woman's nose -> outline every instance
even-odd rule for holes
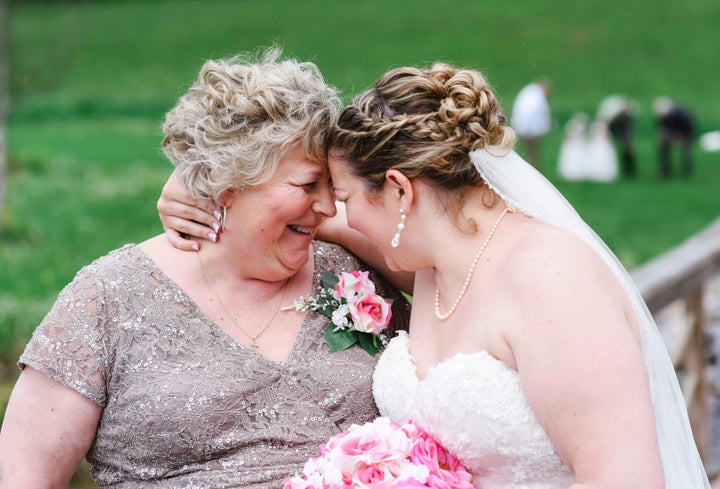
[[[320,213],[328,217],[334,217],[337,212],[335,204],[335,196],[331,186],[329,185],[323,185],[318,188],[315,200],[313,204],[313,211]]]

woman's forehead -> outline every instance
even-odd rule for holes
[[[304,155],[301,151],[297,150],[288,153],[281,158],[279,166],[287,171],[300,173],[299,172],[309,174],[322,174],[328,172],[328,167],[326,162],[313,160]]]
[[[328,163],[329,169],[334,178],[336,176],[341,177],[350,176],[350,170],[349,166],[345,160],[336,156],[329,155],[328,159]]]

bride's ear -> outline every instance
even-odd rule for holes
[[[392,169],[385,174],[386,184],[391,192],[391,198],[397,198],[400,202],[400,206],[404,208],[407,213],[409,211],[413,203],[415,197],[412,182],[403,173],[398,170]]]

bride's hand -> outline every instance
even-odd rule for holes
[[[185,251],[199,250],[200,246],[199,240],[209,240],[214,242],[218,240],[220,229],[220,213],[209,204],[202,204],[192,197],[181,182],[176,170],[170,176],[163,188],[157,204],[159,215],[168,239],[172,246]],[[192,239],[187,238],[197,238],[197,241]]]

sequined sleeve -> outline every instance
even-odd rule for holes
[[[29,366],[70,387],[100,406],[105,406],[106,400],[105,386],[112,348],[108,344],[112,336],[108,330],[109,323],[100,283],[93,274],[90,267],[86,267],[77,274],[74,280],[61,291],[55,304],[35,331],[19,361],[19,367]]]

